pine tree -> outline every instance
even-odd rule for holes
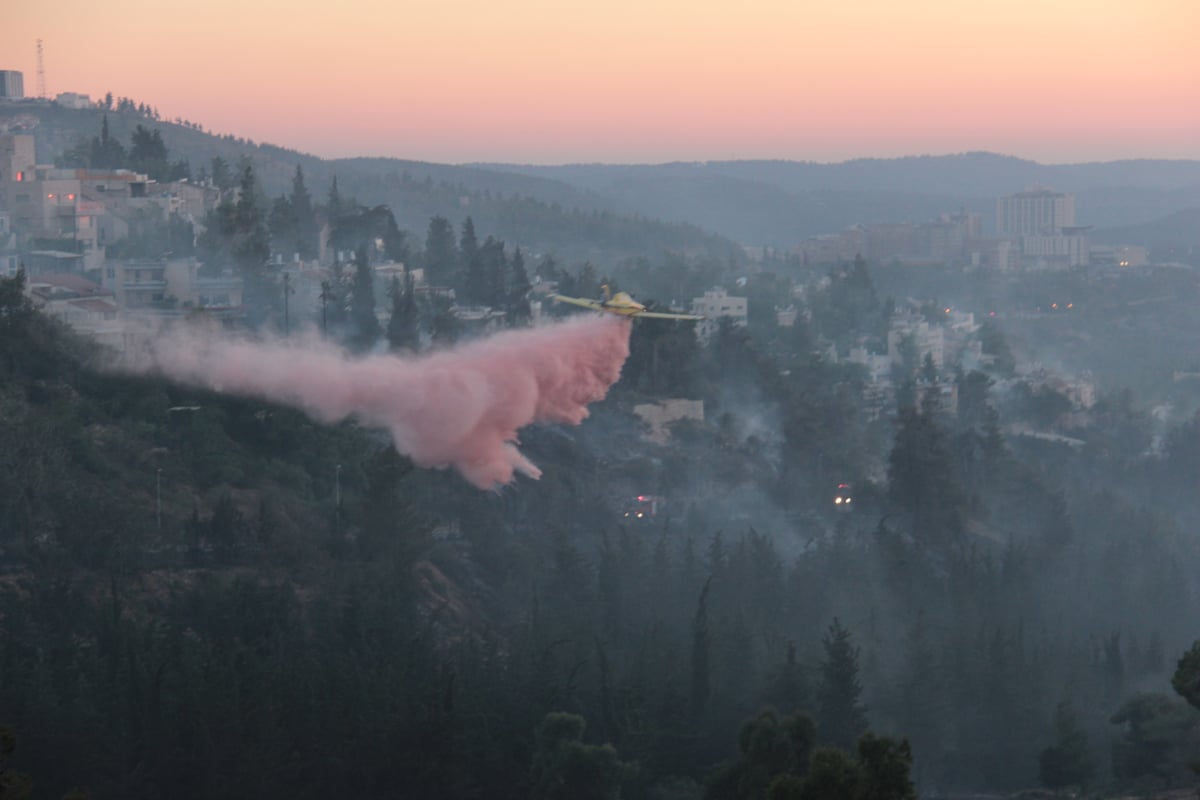
[[[211,178],[214,186],[223,191],[227,190],[233,187],[234,183],[234,179],[227,162],[219,156],[215,156],[211,160],[210,164]]]
[[[1087,738],[1077,721],[1069,700],[1057,704],[1055,715],[1056,743],[1041,752],[1039,759],[1039,777],[1045,787],[1055,789],[1070,786],[1086,786],[1094,773]]]
[[[785,713],[793,713],[808,707],[809,699],[808,683],[803,668],[797,660],[795,645],[789,641],[785,661],[774,670],[768,679],[766,701],[769,705]]]
[[[449,297],[443,294],[432,294],[426,307],[429,321],[428,326],[431,338],[434,344],[440,347],[452,345],[456,342],[461,332],[461,324],[453,309],[453,304]]]
[[[824,654],[820,669],[821,680],[818,698],[818,731],[822,740],[852,753],[858,739],[867,729],[866,709],[861,703],[862,687],[859,676],[859,649],[853,645],[849,631],[835,618],[822,639]]]
[[[151,178],[159,181],[168,180],[171,167],[168,158],[168,152],[158,129],[151,131],[138,123],[132,135],[129,161],[130,167],[136,171],[145,173]]]
[[[508,265],[503,242],[489,236],[480,248],[473,262],[474,268],[468,272],[468,296],[473,302],[496,309],[504,309],[508,307],[506,291]]]
[[[906,636],[904,660],[897,683],[896,713],[901,723],[901,728],[907,733],[920,753],[942,752],[943,747],[943,731],[946,708],[944,700],[945,690],[940,668],[929,640],[928,630],[922,613]]]
[[[901,509],[912,514],[912,529],[937,546],[944,546],[957,540],[963,529],[966,497],[955,471],[945,432],[931,413],[923,413],[911,406],[900,410],[898,428],[889,460],[889,494],[892,501]]]
[[[280,303],[268,262],[270,257],[269,235],[266,216],[256,176],[251,165],[247,162],[243,167],[239,188],[239,197],[233,208],[232,223],[233,227],[230,251],[235,265],[243,279],[245,301],[250,310],[252,320],[261,321]]]
[[[453,228],[447,218],[436,216],[430,219],[425,242],[424,262],[426,283],[431,286],[446,286],[452,284],[458,265],[458,249],[455,241]]]
[[[102,118],[101,134],[97,137],[93,137],[91,141],[88,163],[89,167],[95,169],[116,169],[125,167],[128,157],[124,148],[119,141],[111,136],[107,113]]]
[[[698,717],[702,714],[708,702],[710,691],[710,658],[711,636],[708,623],[707,602],[711,576],[705,583],[701,592],[695,617],[693,622],[692,637],[690,695],[692,716]]]

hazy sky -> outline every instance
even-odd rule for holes
[[[182,116],[211,129],[327,156],[382,155],[441,162],[651,162],[737,158],[777,158],[826,161],[858,157],[989,150],[1052,162],[1135,157],[1200,157],[1200,0],[802,0],[715,2],[704,0],[407,0],[61,0],[19,3],[0,0],[0,69],[23,70],[27,95],[37,94],[36,39],[44,39],[46,90],[123,95],[157,106],[164,118]]]

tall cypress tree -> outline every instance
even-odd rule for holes
[[[419,346],[419,318],[414,289],[414,282],[411,274],[406,274],[403,287],[398,278],[393,278],[390,290],[391,300],[391,314],[386,332],[390,349],[416,351]]]
[[[482,282],[482,267],[479,256],[479,246],[472,218],[467,216],[462,226],[459,245],[459,273],[456,277],[455,287],[468,302],[477,302]]]
[[[335,223],[337,219],[344,211],[344,203],[338,185],[337,176],[334,175],[328,192],[326,205],[331,224]]]
[[[319,235],[316,224],[311,196],[306,186],[302,167],[297,165],[293,180],[292,192],[288,199],[292,218],[295,226],[294,233],[293,248],[303,260],[310,260],[316,257]]]
[[[504,287],[505,305],[510,323],[516,325],[522,325],[527,323],[531,316],[531,311],[528,296],[531,286],[526,269],[521,249],[517,247],[507,265],[507,274]]]
[[[355,271],[352,281],[350,304],[351,330],[349,340],[350,347],[360,352],[369,349],[380,336],[380,325],[375,314],[376,304],[374,289],[374,276],[370,266],[366,246],[360,246],[355,253]]]

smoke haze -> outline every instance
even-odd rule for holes
[[[408,358],[377,354],[350,361],[342,352],[312,337],[297,344],[240,340],[221,334],[174,333],[156,340],[132,368],[138,371],[157,371],[175,380],[228,393],[246,394],[297,407],[321,422],[333,423],[349,418],[390,431],[395,448],[423,468],[455,467],[469,482],[484,490],[512,482],[516,471],[536,480],[542,472],[517,449],[519,428],[538,421],[578,424],[588,415],[587,405],[604,398],[629,354],[629,321],[610,317],[588,317],[548,326],[504,333],[432,355]]]

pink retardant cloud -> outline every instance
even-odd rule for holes
[[[629,351],[630,321],[611,317],[588,317],[542,327],[503,333],[431,355],[405,358],[391,355],[372,355],[352,360],[321,341],[309,340],[301,344],[252,342],[215,333],[198,339],[194,334],[175,333],[156,340],[141,367],[179,381],[224,392],[255,396],[297,407],[323,423],[334,423],[348,418],[390,431],[396,449],[424,468],[454,467],[473,485],[486,490],[513,481],[515,471],[536,479],[542,472],[518,450],[518,429],[537,421],[579,424],[588,414],[587,405],[602,399],[618,378]]]

